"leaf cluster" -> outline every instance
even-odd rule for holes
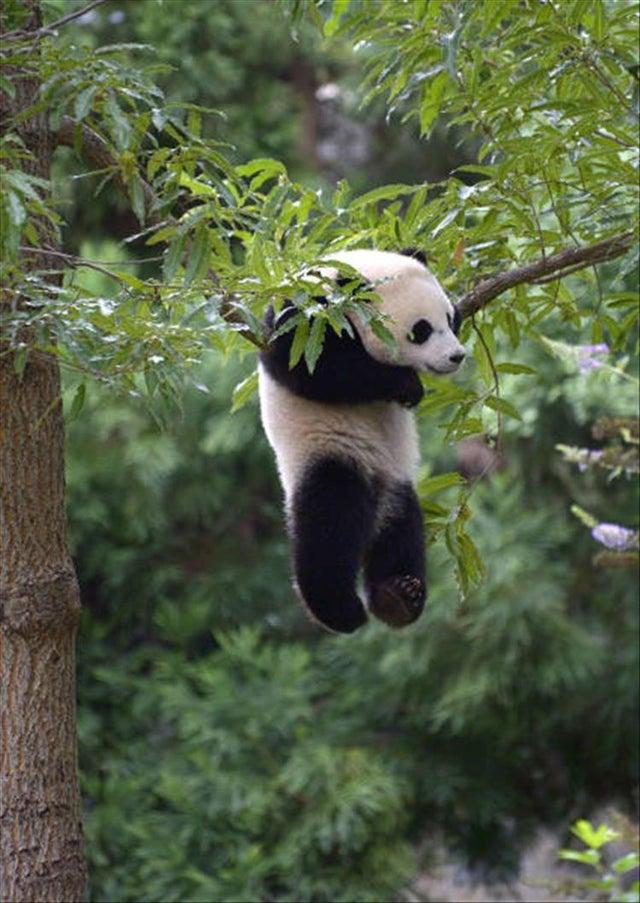
[[[596,828],[587,820],[581,818],[572,826],[572,832],[587,848],[579,851],[567,849],[560,850],[558,854],[561,859],[580,863],[589,867],[597,876],[582,882],[577,886],[589,892],[597,892],[600,899],[605,899],[614,903],[637,903],[640,899],[640,883],[637,879],[629,887],[623,876],[637,869],[640,864],[640,857],[637,851],[628,852],[615,856],[609,863],[605,861],[603,854],[607,846],[621,839],[622,834],[603,823]],[[637,845],[637,835],[635,839]]]

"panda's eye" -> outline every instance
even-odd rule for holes
[[[461,318],[459,310],[457,306],[454,306],[454,313],[452,317],[451,314],[447,313],[447,318],[448,324],[452,332],[457,336],[460,329],[461,323]]]
[[[428,340],[434,330],[431,325],[426,319],[421,319],[414,324],[411,331],[408,335],[408,340],[413,343],[418,344],[422,344]]]

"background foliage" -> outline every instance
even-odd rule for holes
[[[93,900],[184,899],[367,900],[392,898],[428,862],[436,836],[472,862],[503,870],[516,865],[518,848],[541,822],[576,818],[604,799],[630,811],[637,805],[637,624],[635,572],[593,564],[599,546],[585,525],[614,522],[637,537],[637,436],[627,420],[607,438],[610,468],[599,466],[590,429],[601,417],[631,418],[637,410],[637,253],[554,280],[519,287],[483,308],[463,328],[473,362],[455,384],[426,380],[428,395],[419,411],[425,461],[419,485],[432,540],[430,607],[415,628],[396,635],[373,625],[349,640],[323,637],[305,619],[291,594],[279,490],[252,393],[258,320],[267,302],[292,297],[299,306],[297,347],[311,365],[321,352],[324,328],[341,328],[346,313],[365,309],[353,293],[335,293],[326,312],[314,305],[310,272],[331,251],[347,246],[424,247],[442,283],[458,299],[483,276],[632,230],[637,208],[637,6],[607,0],[435,2],[220,2],[190,4],[113,0],[43,41],[41,58],[19,40],[3,51],[6,66],[30,66],[43,82],[39,101],[66,138],[52,177],[54,207],[27,170],[23,148],[11,133],[2,140],[4,286],[30,300],[8,322],[19,370],[32,352],[20,338],[25,324],[36,330],[39,349],[57,353],[65,368],[70,533],[86,604],[79,652],[81,750]],[[25,280],[19,248],[43,241],[32,223],[44,210],[64,239],[61,286],[45,270]],[[85,126],[100,136],[108,153],[97,176],[87,175]],[[50,1],[46,12],[52,21],[80,4]],[[463,442],[501,432],[499,448]],[[480,482],[487,454],[495,474]],[[610,549],[616,564],[627,550]]]

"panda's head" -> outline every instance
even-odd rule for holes
[[[395,347],[391,348],[371,331],[360,319],[353,321],[368,353],[378,362],[407,366],[429,373],[446,374],[456,371],[465,357],[465,350],[457,338],[460,325],[460,313],[446,296],[440,285],[421,260],[420,256],[372,250],[353,250],[332,254],[332,259],[344,262],[359,272],[380,298],[379,311],[388,318],[384,323],[395,339]]]

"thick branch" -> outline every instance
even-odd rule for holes
[[[483,280],[464,296],[458,305],[463,318],[471,316],[499,295],[520,284],[559,279],[576,270],[617,258],[627,252],[634,242],[635,234],[629,231],[591,245],[565,249],[545,258],[540,259],[532,263]]]

